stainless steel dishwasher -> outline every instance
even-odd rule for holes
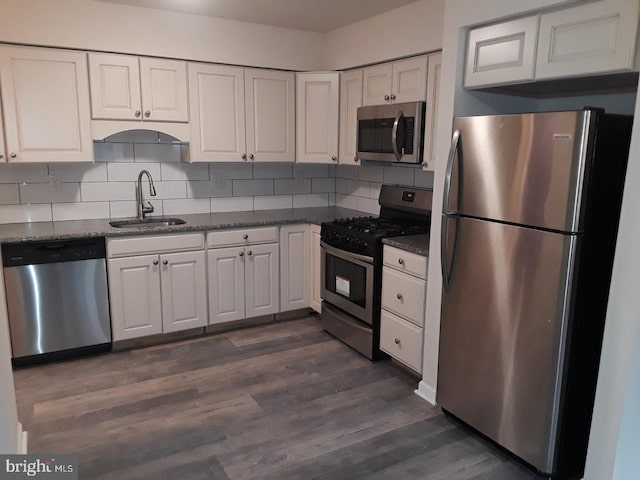
[[[58,357],[109,350],[111,346],[111,331],[109,310],[104,238],[22,243],[2,245],[2,254],[13,359],[16,364],[44,361]]]

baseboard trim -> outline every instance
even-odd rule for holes
[[[17,442],[18,450],[18,454],[28,454],[28,432],[23,430],[21,422],[18,423]]]
[[[418,385],[418,389],[415,390],[414,393],[432,405],[437,407],[436,398],[436,390],[422,381],[420,381]]]

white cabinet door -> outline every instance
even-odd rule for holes
[[[234,162],[246,160],[245,125],[244,72],[242,68],[209,64],[188,63],[189,85],[190,126],[191,130],[190,158],[191,162]]]
[[[423,158],[423,170],[435,171],[436,156],[435,145],[436,123],[437,113],[439,106],[439,99],[441,72],[441,65],[442,53],[437,53],[428,56],[427,89],[426,98],[425,128]]]
[[[390,96],[392,88],[392,62],[365,68],[363,72],[363,94],[362,101],[363,105],[381,105],[391,102]]]
[[[5,147],[4,136],[4,129],[2,117],[2,102],[0,97],[0,162],[3,162],[7,160]]]
[[[205,255],[204,251],[173,253],[160,255],[162,298],[163,333],[168,333],[192,328],[203,327],[207,324],[207,303]]]
[[[358,163],[357,154],[357,108],[362,106],[363,86],[363,69],[353,70],[354,71],[343,72],[341,76],[340,97],[340,150],[339,163],[352,165]]]
[[[213,324],[226,322],[245,318],[245,252],[244,247],[225,248],[211,249],[207,251],[208,279],[209,305],[209,323]]]
[[[108,260],[109,291],[113,340],[116,341],[162,333],[161,292],[160,285],[159,260],[157,255],[145,255],[147,256],[128,257]]]
[[[633,69],[638,25],[638,2],[625,0],[610,0],[590,3],[546,14],[541,14],[535,77],[538,79],[627,70]]]
[[[425,100],[427,77],[427,56],[421,56],[400,61],[394,62],[392,66],[392,83],[390,99],[392,103],[397,103],[421,101]]]
[[[140,92],[140,77],[138,57],[127,55],[120,55],[88,53],[92,118],[97,119],[138,120],[142,118],[142,106]]]
[[[188,107],[186,62],[181,61],[141,57],[140,62],[140,79],[143,113],[143,119],[152,121],[185,122],[189,121]]]
[[[309,285],[310,275],[310,255],[309,228],[308,224],[286,226],[280,227],[280,267],[281,279],[280,312],[310,307],[310,289]]]
[[[310,226],[311,236],[311,278],[310,285],[311,289],[310,300],[310,305],[312,309],[321,314],[322,299],[321,298],[321,247],[320,242],[321,226],[313,224]]]
[[[295,73],[258,69],[245,69],[246,136],[247,154],[250,161],[262,162],[295,162]]]
[[[534,16],[470,30],[468,35],[464,86],[468,88],[531,81],[534,77],[535,56],[539,16]]]
[[[297,75],[296,130],[296,162],[301,163],[336,163],[338,156],[339,102],[339,73],[303,73]]]
[[[264,244],[262,245],[254,245],[245,247],[245,269],[246,317],[249,318],[257,316],[277,313],[279,309],[279,244]]]
[[[86,54],[76,52],[37,48],[1,46],[0,51],[0,87],[3,106],[7,153],[11,162],[93,162],[93,143],[91,138],[89,93]]]

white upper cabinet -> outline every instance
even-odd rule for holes
[[[4,162],[6,159],[6,152],[4,138],[4,129],[2,117],[2,106],[1,97],[0,99],[0,162]]]
[[[191,132],[190,159],[194,161],[217,162],[246,160],[245,125],[244,68],[198,63],[190,63],[188,67],[191,120],[190,124]]]
[[[92,113],[94,119],[121,120],[139,120],[169,122],[189,122],[188,110],[186,64],[182,61],[150,58],[139,58],[135,56],[89,53],[89,61]]]
[[[343,72],[341,76],[340,99],[340,148],[339,163],[352,165],[358,163],[357,152],[357,108],[362,106],[363,86],[363,69],[353,70],[354,71]]]
[[[435,141],[434,143],[436,128],[437,113],[439,106],[439,96],[441,80],[441,69],[442,53],[430,54],[428,60],[427,90],[426,101],[425,126],[423,158],[423,170],[434,171],[436,162]]]
[[[246,148],[249,161],[280,162],[294,162],[295,156],[295,74],[291,72],[274,71],[261,69],[245,69],[246,137]]]
[[[538,28],[538,15],[471,30],[468,37],[464,87],[485,86],[530,81],[534,78],[535,53]]]
[[[626,0],[611,0],[590,3],[563,10],[541,15],[535,78],[539,79],[605,72],[626,71],[633,69],[638,23],[638,2]]]
[[[368,67],[364,69],[363,80],[363,105],[380,105],[388,103],[399,103],[425,100],[427,73],[427,56],[420,56],[402,60]]]
[[[296,131],[296,161],[300,163],[336,163],[338,158],[339,98],[339,73],[333,72],[329,73],[305,73],[297,74]]]
[[[190,63],[188,67],[189,73],[189,90],[191,118],[191,136],[190,161],[227,162],[247,161],[252,162],[293,162],[295,158],[295,86],[293,73],[277,71],[195,63]]]
[[[0,51],[0,91],[3,102],[4,124],[6,139],[7,160],[11,162],[93,162],[93,145],[90,127],[90,113],[86,55],[78,52],[36,48],[1,46]]]

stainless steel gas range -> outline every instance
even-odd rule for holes
[[[321,317],[321,322],[325,330],[370,359],[374,360],[388,357],[379,348],[382,277],[382,239],[387,237],[427,233],[430,229],[432,198],[432,190],[392,185],[382,185],[379,200],[381,208],[379,217],[362,217],[326,222],[321,225],[321,246],[322,250],[321,271],[321,295],[324,300]]]

